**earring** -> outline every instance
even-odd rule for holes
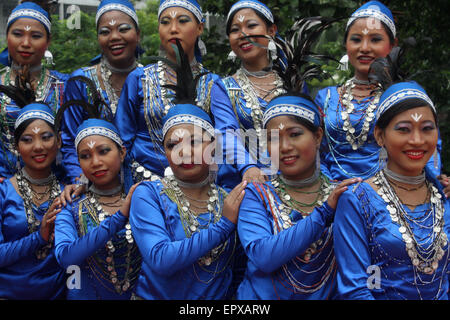
[[[207,51],[205,43],[202,41],[200,37],[198,39],[198,45],[201,55],[204,56],[207,54]]]
[[[339,62],[340,63],[337,69],[340,70],[344,71],[348,71],[349,67],[348,68],[349,59],[348,55],[344,55]]]
[[[270,39],[268,45],[268,50],[269,60],[273,61],[277,59],[278,57],[277,52],[277,48],[274,40]]]
[[[379,152],[379,157],[378,162],[379,168],[380,170],[385,167],[385,166],[387,162],[388,155],[386,149],[382,146]]]
[[[235,62],[235,61],[237,57],[237,56],[234,51],[232,51],[228,54],[228,58],[226,59],[233,61],[231,62]]]
[[[320,170],[321,161],[320,160],[320,148],[317,148],[316,157],[316,169],[319,170]]]

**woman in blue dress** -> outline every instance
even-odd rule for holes
[[[262,115],[270,100],[283,92],[281,79],[271,67],[279,54],[277,50],[273,39],[277,34],[277,29],[274,18],[269,8],[264,4],[256,0],[246,1],[241,0],[234,4],[228,13],[226,30],[232,51],[229,55],[233,58],[239,58],[242,64],[235,74],[216,81],[211,90],[211,109],[215,122],[215,128],[219,130],[223,139],[223,160],[224,164],[219,166],[218,184],[228,190],[232,189],[243,180],[264,182],[268,173],[261,169],[268,166],[268,157],[263,149],[259,149],[255,139],[259,142],[263,140],[262,133]],[[246,142],[241,138],[241,129],[242,134],[249,137],[250,141]]]
[[[238,233],[248,259],[247,269],[243,280],[237,291],[237,299],[262,299],[266,300],[281,299],[331,299],[335,297],[336,287],[335,277],[337,269],[333,249],[332,225],[338,198],[355,179],[350,179],[336,186],[321,172],[318,152],[323,134],[321,113],[310,97],[300,93],[306,79],[302,74],[303,67],[295,61],[307,61],[308,48],[295,54],[296,50],[287,44],[293,41],[287,41],[285,45],[289,48],[286,55],[287,67],[280,75],[283,80],[283,87],[287,93],[273,99],[268,105],[263,117],[263,128],[267,130],[267,144],[273,167],[278,169],[269,182],[249,184],[239,212]],[[299,25],[299,30],[305,30],[298,35],[299,42],[310,38],[319,31],[311,27],[315,18],[309,18]],[[307,70],[312,71],[311,65]]]
[[[372,177],[360,184],[351,187],[339,199],[335,221],[335,252],[338,265],[338,291],[342,299],[382,300],[386,299],[413,300],[448,300],[449,280],[449,256],[448,237],[450,233],[450,206],[444,196],[442,188],[435,176],[425,164],[433,154],[438,142],[437,116],[435,107],[423,88],[413,81],[396,83],[387,88],[381,97],[374,135],[378,145],[387,151],[386,165]]]
[[[121,168],[125,157],[126,151],[117,130],[112,123],[102,119],[89,119],[84,121],[78,129],[75,141],[80,164],[84,174],[89,181],[86,193],[67,204],[58,215],[55,224],[55,247],[56,257],[60,265],[65,269],[75,265],[79,275],[79,279],[75,279],[69,288],[67,298],[71,300],[130,300],[141,265],[141,258],[133,237],[128,220],[131,197],[135,186],[128,189],[121,177]]]
[[[354,76],[343,85],[330,87],[321,90],[317,95],[315,101],[325,114],[325,134],[321,154],[322,171],[332,179],[341,180],[352,177],[361,177],[365,179],[372,176],[379,168],[378,160],[380,149],[375,140],[373,134],[376,116],[378,112],[378,104],[382,91],[378,84],[369,82],[368,74],[371,63],[378,57],[386,57],[397,44],[395,23],[391,11],[379,1],[369,1],[354,12],[348,22],[344,41],[349,63],[354,67]],[[440,174],[441,168],[439,145],[437,152],[433,157],[428,165],[433,171],[436,176]]]
[[[160,61],[142,68],[138,68],[130,74],[124,85],[115,117],[115,123],[128,151],[126,168],[130,168],[135,182],[155,176],[163,176],[168,164],[164,151],[162,140],[162,119],[173,105],[173,92],[164,85],[175,84],[177,80],[175,72],[167,63]],[[202,53],[205,54],[205,45],[200,39],[204,26],[204,19],[200,5],[194,0],[162,0],[160,4],[158,13],[159,31],[162,51],[166,53],[166,58],[175,63],[176,61],[175,53],[172,47],[178,38],[189,58],[193,72],[197,75],[202,74],[197,86],[197,104],[209,113],[210,107],[210,90],[212,81],[218,77],[202,67],[201,60]]]
[[[195,105],[196,90],[192,75],[186,77],[191,71],[186,57],[184,61],[184,70],[177,68],[178,85],[175,106],[171,108],[163,119],[163,131],[165,155],[174,175],[167,176],[160,181],[142,182],[133,195],[130,212],[130,225],[143,258],[142,269],[136,291],[137,299],[176,299],[180,300],[215,299],[232,298],[236,286],[233,272],[235,254],[239,250],[236,230],[237,216],[244,191],[245,183],[241,183],[229,195],[214,183],[215,174],[212,170],[214,143],[214,130],[210,116],[202,109]],[[178,41],[178,51],[183,52]]]
[[[138,18],[133,5],[127,0],[102,0],[97,9],[96,21],[98,40],[102,53],[91,61],[91,66],[81,68],[75,71],[71,75],[72,80],[67,83],[64,95],[64,101],[81,100],[92,103],[95,98],[102,99],[105,103],[102,113],[102,118],[112,121],[117,108],[122,88],[128,74],[138,66],[137,56],[141,49],[139,48],[140,32]],[[65,112],[62,124],[63,158],[63,163],[72,179],[79,178],[82,172],[79,164],[74,142],[77,130],[83,121],[90,117],[82,107],[74,106]],[[77,76],[85,77],[92,80],[94,85],[89,85]],[[96,97],[99,92],[101,97]]]
[[[14,176],[0,184],[0,299],[29,300],[65,299],[65,272],[59,265],[55,257],[53,242],[54,222],[57,214],[61,210],[58,196],[63,187],[60,181],[52,171],[52,165],[56,158],[61,142],[55,131],[53,111],[49,106],[42,103],[31,103],[24,107],[20,99],[16,99],[17,106],[22,107],[16,120],[14,135],[16,148],[24,166],[16,172]]]
[[[62,103],[62,98],[64,90],[64,84],[68,76],[50,69],[51,61],[43,60],[50,52],[46,50],[50,44],[51,23],[48,5],[44,8],[38,5],[44,1],[22,2],[13,10],[8,19],[6,30],[8,47],[0,55],[0,64],[6,66],[0,72],[0,84],[8,86],[19,82],[22,86],[26,86],[25,81],[34,90],[35,100],[49,105],[55,114]],[[1,135],[0,168],[0,177],[9,178],[17,172],[19,158],[15,151],[14,136],[14,124],[20,110],[16,102],[5,94],[0,94],[0,131]]]

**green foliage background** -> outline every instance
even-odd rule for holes
[[[445,0],[422,1],[418,0],[393,0],[384,2],[393,12],[396,22],[399,41],[411,36],[417,39],[418,45],[406,55],[404,69],[416,74],[414,79],[423,85],[438,108],[440,116],[440,130],[443,143],[442,156],[445,171],[450,172],[450,97],[448,93],[450,88],[449,41],[448,32],[450,25],[447,13],[450,12],[450,1]],[[55,58],[57,70],[68,73],[88,64],[90,60],[99,53],[96,36],[94,16],[82,13],[80,30],[68,30],[66,20],[59,21],[57,16],[52,17],[54,22],[51,50]],[[348,17],[353,11],[366,1],[346,0],[264,0],[276,17],[278,28],[281,35],[286,34],[295,19],[310,16]],[[209,51],[204,60],[204,65],[210,70],[221,75],[231,74],[238,66],[226,59],[230,50],[227,38],[216,26],[204,32],[203,38]],[[158,0],[147,0],[147,9],[138,11],[141,30],[141,46],[147,51],[140,61],[145,65],[149,63],[148,56],[158,55],[159,39],[157,28],[157,20]],[[339,60],[345,53],[343,37],[346,19],[322,35],[315,51],[330,55]],[[309,84],[312,94],[322,87],[340,83],[352,73],[337,71],[337,63],[330,62],[324,69],[332,73],[333,77],[322,82],[313,82]],[[226,16],[229,9],[235,1],[200,0],[204,12],[212,12]]]

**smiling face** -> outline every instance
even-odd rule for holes
[[[265,38],[251,38],[251,42],[247,39],[243,39],[244,34],[249,36],[254,35],[268,35],[273,37],[276,32],[276,26],[274,25],[268,27],[263,19],[260,18],[253,9],[246,8],[236,12],[232,20],[229,31],[229,40],[231,48],[238,58],[246,65],[252,65],[261,66],[257,69],[261,69],[267,66],[269,62],[266,49],[268,45],[269,40]],[[260,44],[263,48],[256,46],[252,42]]]
[[[367,79],[370,65],[376,58],[385,57],[390,53],[394,45],[391,42],[389,36],[384,27],[381,23],[374,23],[374,19],[368,18],[361,18],[356,20],[350,27],[345,44],[349,61],[355,70],[355,76],[359,79],[363,80]]]
[[[191,124],[182,124],[172,127],[167,133],[164,140],[164,150],[170,166],[175,176],[182,181],[193,183],[203,181],[209,174],[209,167],[212,162],[212,157],[214,145],[211,141],[209,135],[200,128]]]
[[[379,145],[385,147],[388,154],[388,161],[387,165],[389,169],[399,174],[407,176],[417,176],[421,174],[426,164],[433,154],[436,148],[438,139],[438,131],[434,116],[429,106],[424,106],[405,111],[395,116],[389,123],[387,127],[383,130],[378,127],[375,128],[375,137]]]
[[[291,116],[279,116],[270,120],[267,125],[268,135],[268,148],[271,155],[278,155],[279,159],[279,168],[285,178],[292,180],[300,180],[308,178],[314,174],[316,167],[316,156],[323,134],[321,127],[314,133],[298,122],[294,120]],[[272,136],[273,130],[279,130],[278,139]]]
[[[19,65],[25,65],[36,66],[41,64],[41,61],[44,56],[45,52],[50,44],[50,40],[44,27],[39,21],[28,18],[20,18],[13,23],[10,27],[7,34],[8,51],[13,61]]]
[[[97,135],[93,135],[85,138],[80,142],[77,149],[79,162],[84,174],[98,189],[105,190],[112,189],[120,184],[119,173],[121,169],[121,165],[124,160],[126,153],[126,151],[124,147],[120,149],[114,141],[106,137]]]
[[[53,129],[49,125],[48,123],[39,119],[31,122],[19,137],[17,145],[17,149],[25,165],[25,167],[30,176],[37,179],[47,177],[50,173],[52,164],[56,158],[58,150],[61,145],[60,139],[58,139]]]
[[[98,24],[98,42],[105,57],[106,57],[110,64],[118,68],[124,68],[130,66],[135,60],[135,51],[140,39],[140,33],[136,28],[134,22],[131,17],[124,13],[119,11],[109,11],[102,15]]]
[[[188,56],[190,61],[192,61],[194,57],[195,49],[197,38],[201,36],[204,27],[203,23],[199,23],[191,12],[181,7],[171,7],[164,10],[161,14],[159,21],[159,34],[162,48],[166,51],[169,59],[175,62],[176,58],[172,45],[176,45],[176,38],[180,41],[184,51]]]

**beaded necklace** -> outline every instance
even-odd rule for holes
[[[23,200],[24,207],[28,225],[28,230],[30,234],[38,231],[41,225],[41,221],[37,219],[34,213],[34,208],[35,206],[33,200],[34,199],[33,195],[34,191],[30,183],[24,174],[24,169],[17,171],[16,175],[17,184],[19,192]],[[52,173],[49,177],[49,183],[48,181],[49,191],[43,196],[48,195],[47,203],[50,205],[54,200],[61,192],[59,183],[55,175]],[[52,243],[49,243],[42,248],[36,251],[37,258],[41,260],[47,257],[52,246]],[[40,200],[44,199],[40,196]]]
[[[410,219],[395,191],[390,185],[382,169],[375,176],[373,182],[379,188],[377,192],[386,203],[386,208],[390,215],[392,222],[399,225],[399,231],[406,246],[406,250],[414,268],[421,272],[429,275],[434,273],[437,269],[440,261],[443,257],[445,253],[444,248],[448,242],[447,236],[444,229],[444,208],[441,195],[435,186],[427,182],[430,194],[431,211],[433,215],[433,225],[429,227],[430,231],[429,238],[433,240],[431,245],[424,246],[419,243],[414,234],[411,224],[415,222],[415,219]]]
[[[187,237],[190,238],[195,233],[199,232],[203,229],[208,229],[211,223],[217,223],[222,216],[223,202],[218,199],[221,198],[225,195],[223,190],[219,189],[214,183],[210,183],[210,188],[208,192],[209,199],[208,200],[207,208],[209,215],[209,219],[204,219],[190,209],[191,205],[187,198],[178,185],[176,179],[172,176],[167,176],[163,180],[167,187],[163,191],[177,206],[183,228]],[[208,266],[217,261],[228,246],[228,240],[215,248],[197,261],[200,266]],[[222,193],[222,197],[219,196],[219,192]]]
[[[132,283],[137,279],[140,268],[135,266],[140,266],[141,258],[139,254],[138,249],[134,242],[130,225],[128,222],[125,227],[125,234],[117,234],[117,240],[108,240],[105,246],[107,256],[106,259],[102,259],[99,252],[95,253],[87,259],[89,267],[98,280],[102,279],[110,283],[114,289],[116,293],[121,294],[125,293],[132,287]],[[79,229],[82,236],[89,232],[88,228],[87,217],[95,227],[99,225],[105,220],[109,213],[105,211],[99,201],[99,196],[91,190],[88,191],[84,200],[80,202],[78,215],[79,219]],[[122,279],[120,279],[116,268],[125,268],[125,273]],[[124,259],[125,263],[119,264],[115,263],[119,259]],[[125,199],[126,195],[122,192],[120,199]],[[87,215],[83,212],[83,208],[87,208]]]
[[[356,131],[355,127],[351,124],[350,115],[354,113],[355,109],[352,102],[353,98],[352,90],[356,87],[355,78],[353,78],[348,80],[342,88],[341,95],[341,103],[342,105],[341,118],[344,122],[343,125],[343,129],[346,133],[346,140],[351,146],[354,151],[358,150],[367,141],[369,132],[371,127],[371,124],[375,118],[375,111],[382,93],[381,90],[377,90],[376,94],[362,114],[360,121],[364,120],[360,134],[357,136],[355,135]]]

